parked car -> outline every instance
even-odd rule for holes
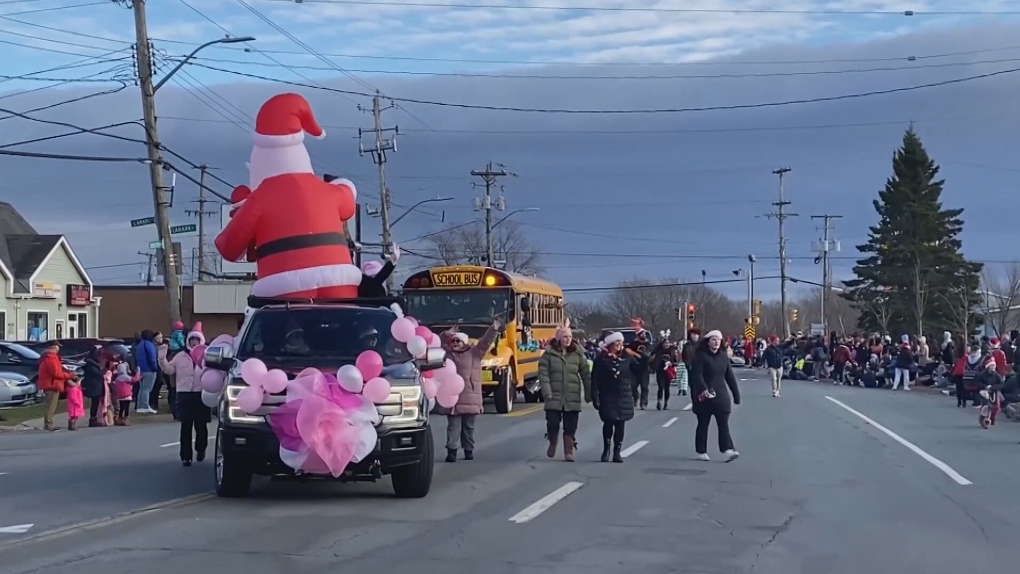
[[[41,355],[32,349],[20,344],[0,341],[0,371],[16,373],[25,376],[35,385],[38,376],[38,365]],[[84,372],[79,363],[63,359],[64,368],[81,376]]]
[[[35,401],[37,397],[38,393],[36,385],[27,377],[19,373],[0,371],[0,407],[15,407],[24,405]]]
[[[61,346],[60,354],[63,360],[70,361],[79,361],[83,360],[97,347],[107,347],[111,345],[124,345],[123,339],[107,338],[71,338],[69,339],[57,339]],[[39,353],[43,352],[48,341],[19,341],[18,343]]]

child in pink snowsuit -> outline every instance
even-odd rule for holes
[[[81,381],[77,379],[72,379],[67,381],[66,386],[66,400],[68,420],[68,431],[75,431],[77,420],[85,415],[84,402],[84,395],[81,386]]]

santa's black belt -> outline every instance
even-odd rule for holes
[[[347,246],[345,234],[337,232],[322,233],[294,236],[277,239],[257,247],[256,254],[259,259],[281,253],[314,247],[333,246]]]

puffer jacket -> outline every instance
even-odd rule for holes
[[[592,385],[593,400],[603,422],[618,422],[631,420],[634,416],[633,384],[636,380],[635,373],[641,368],[636,360],[625,353],[618,356],[607,353],[602,353],[595,359],[592,371]]]
[[[449,410],[440,407],[435,410],[440,414],[455,415],[472,415],[484,413],[481,374],[481,363],[484,356],[495,340],[498,332],[490,327],[477,343],[461,351],[453,351],[448,343],[450,336],[444,337],[444,348],[447,352],[447,356],[455,365],[458,373],[464,380],[465,386],[459,397],[457,404]]]
[[[169,362],[166,357],[167,353],[167,346],[161,346],[159,351],[158,362],[162,371],[168,375],[176,376],[176,389],[178,393],[198,392],[202,391],[200,380],[202,369],[191,359],[191,351],[196,346],[188,344],[185,352],[177,352]],[[189,336],[189,340],[197,334],[201,339],[201,344],[205,344],[204,336],[200,333],[192,332]]]
[[[555,340],[547,346],[539,361],[538,374],[546,411],[580,412],[584,402],[592,403],[591,386],[591,375],[587,358],[579,347],[573,343],[564,350]]]

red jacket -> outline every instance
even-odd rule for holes
[[[1007,367],[1006,354],[999,348],[997,348],[992,351],[991,355],[996,365],[996,371],[1001,375],[1005,376],[1007,373]]]
[[[41,357],[38,364],[39,371],[38,376],[38,389],[45,391],[50,391],[63,392],[65,387],[65,382],[73,378],[74,374],[65,370],[58,354],[53,352],[44,352]]]

